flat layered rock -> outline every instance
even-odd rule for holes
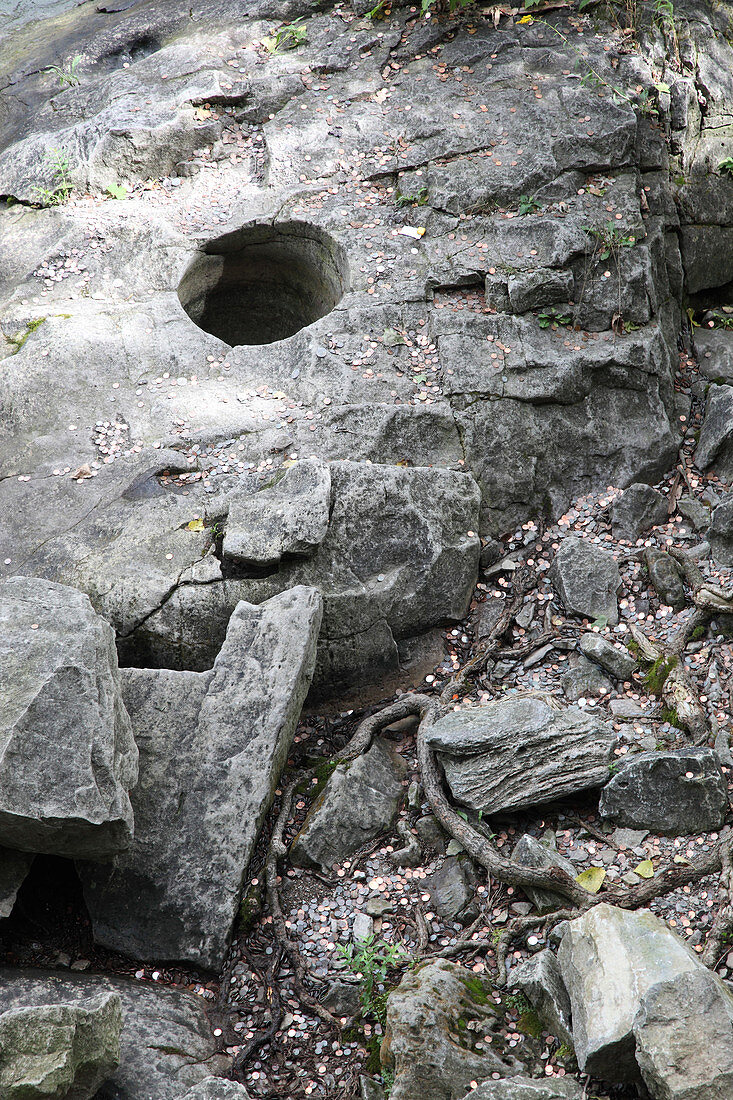
[[[211,672],[196,673],[146,669],[125,669],[122,689],[140,748],[140,781],[132,796],[136,823],[136,838],[128,852],[106,865],[80,864],[79,871],[97,942],[137,958],[187,960],[210,970],[221,967],[240,898],[243,877],[279,779],[312,676],[321,611],[321,598],[315,590],[301,587],[290,590],[257,607],[241,602],[232,616],[224,644]]]
[[[613,556],[590,541],[572,536],[563,540],[550,568],[549,576],[566,612],[592,619],[604,619],[606,624],[613,626],[618,623],[618,611],[617,594],[621,584],[620,572]]]
[[[0,841],[11,848],[70,857],[105,858],[128,847],[133,834],[133,817],[128,791],[137,781],[137,752],[130,722],[122,701],[113,628],[95,613],[87,596],[71,588],[35,578],[13,577],[0,583]]]
[[[608,725],[579,708],[559,706],[550,696],[536,694],[499,700],[480,707],[453,712],[438,721],[429,731],[428,742],[437,754],[454,798],[473,809],[494,813],[515,807],[533,806],[601,785],[606,781],[615,735]]]
[[[83,1006],[94,998],[113,998],[121,1004],[123,1025],[119,1041],[119,1065],[96,1092],[94,1100],[181,1100],[187,1091],[218,1072],[226,1073],[230,1064],[229,1058],[217,1054],[217,1044],[200,999],[186,992],[126,979],[55,971],[0,969],[0,1013],[31,1009],[35,1006]]]

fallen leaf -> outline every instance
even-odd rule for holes
[[[212,117],[212,110],[199,106],[194,109],[194,118],[199,121],[204,121]]]
[[[591,867],[576,876],[576,881],[588,892],[594,895],[598,893],[606,877],[606,869],[598,867]]]
[[[78,468],[75,472],[70,475],[72,479],[79,481],[83,479],[90,478],[92,474],[91,468],[87,463]]]
[[[464,851],[463,846],[459,842],[454,839],[452,839],[449,843],[446,850],[446,855],[450,856],[457,855]]]
[[[647,859],[642,861],[633,871],[642,878],[647,879],[654,877],[654,869],[652,861]]]
[[[190,531],[200,531],[204,530],[204,523],[201,518],[191,520],[186,526],[186,529]]]
[[[691,865],[691,861],[683,855],[675,854],[672,861],[676,864],[685,865]]]
[[[126,199],[128,193],[126,187],[120,184],[113,184],[108,186],[106,190],[111,197],[120,200]]]
[[[404,337],[396,330],[392,328],[386,328],[382,336],[382,342],[387,347],[394,347],[400,345],[404,345],[406,342]]]

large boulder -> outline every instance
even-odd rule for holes
[[[200,998],[189,993],[163,987],[151,982],[133,981],[122,978],[32,970],[0,969],[0,1013],[26,1011],[40,1005],[46,1012],[49,1006],[63,1006],[65,1010],[86,1006],[91,999],[114,998],[121,1005],[123,1025],[119,1041],[119,1065],[95,1094],[95,1100],[181,1100],[185,1093],[214,1074],[227,1072],[231,1060],[217,1053],[217,1044]]]
[[[437,754],[454,798],[473,809],[489,813],[551,801],[585,789],[601,786],[607,778],[615,736],[608,725],[579,708],[561,706],[549,696],[537,694],[493,701],[484,706],[451,712],[429,729],[427,741]]]
[[[612,1082],[637,1081],[639,1070],[635,1057],[634,1020],[646,993],[658,983],[675,980],[681,975],[705,970],[698,957],[658,918],[646,910],[631,912],[601,903],[570,923],[563,935],[558,952],[561,974],[570,997],[574,1045],[579,1067],[582,1071]]]
[[[250,1096],[244,1086],[234,1081],[221,1078],[209,1077],[185,1093],[181,1100],[250,1100]]]
[[[11,577],[0,584],[0,843],[29,852],[102,859],[129,847],[133,831],[133,815],[128,793],[137,781],[137,752],[128,715],[122,702],[114,632],[94,611],[87,596],[71,588],[34,578]]]
[[[299,866],[320,866],[326,873],[364,845],[390,828],[396,815],[403,792],[402,780],[406,773],[405,761],[382,739],[377,737],[369,750],[352,762],[337,765],[315,803],[311,808],[301,829],[291,845],[291,860]]]
[[[6,1100],[91,1100],[101,1085],[119,1065],[122,1015],[119,995],[108,992],[78,1003],[54,1004],[12,1008],[0,1013],[0,1095]]]
[[[504,1077],[520,1073],[524,1067],[509,1051],[508,1047],[495,1028],[497,1009],[492,999],[492,987],[490,982],[447,960],[438,960],[407,973],[388,998],[385,1034],[381,1054],[382,1063],[393,1068],[395,1077],[389,1100],[455,1100],[464,1095],[473,1080],[481,1081],[497,1071]],[[481,1038],[488,1034],[493,1035],[490,1044]]]
[[[652,986],[643,996],[633,1023],[637,1062],[646,1085],[655,1100],[722,1100],[733,1095],[733,994],[716,976],[702,968]]]
[[[685,748],[662,752],[647,752],[622,758],[619,769],[601,792],[600,814],[620,826],[676,836],[709,832],[721,828],[728,809],[728,790],[716,753],[710,748]]]
[[[570,999],[562,977],[556,956],[548,948],[531,956],[511,972],[509,984],[524,994],[530,1002],[544,1025],[563,1042],[573,1046]]]
[[[564,539],[554,558],[549,574],[561,603],[567,612],[594,620],[602,619],[610,626],[618,624],[618,609],[617,594],[622,582],[618,566],[611,553],[596,546],[593,542],[572,536]]]
[[[240,898],[243,877],[280,776],[311,679],[321,613],[321,600],[317,591],[299,586],[257,607],[240,602],[232,617],[224,644],[211,671],[202,673],[141,669],[124,670],[123,692],[140,748],[140,782],[132,794],[137,831],[131,848],[108,865],[84,864],[78,867],[97,942],[138,958],[186,960],[211,970],[221,967]]]

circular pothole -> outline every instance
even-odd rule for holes
[[[209,242],[190,264],[179,285],[178,297],[186,313],[200,328],[232,346],[266,344],[287,338],[330,312],[340,300],[346,288],[347,265],[343,251],[336,241],[317,227],[301,222],[293,221],[276,225],[250,225]]]

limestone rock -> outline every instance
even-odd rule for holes
[[[733,383],[733,332],[726,329],[709,329],[701,328],[695,330],[694,342],[699,364],[700,371],[704,378],[714,381],[718,384],[722,383],[729,385]]]
[[[389,995],[387,1006],[387,1020],[381,1054],[382,1063],[394,1068],[395,1079],[389,1100],[451,1100],[464,1094],[472,1080],[482,1080],[497,1071],[505,1077],[522,1072],[522,1064],[504,1049],[498,1037],[481,1051],[474,1051],[468,1023],[473,1020],[480,1021],[486,1032],[494,1019],[491,983],[446,960],[440,960],[406,973],[396,990]]]
[[[695,464],[702,470],[714,467],[716,474],[725,481],[730,481],[733,476],[733,385],[711,385],[708,392],[704,419],[695,453]]]
[[[561,678],[561,684],[565,698],[572,702],[588,697],[596,697],[613,692],[613,684],[605,673],[599,666],[582,655],[583,654],[571,654],[568,670]]]
[[[696,955],[658,918],[646,910],[630,912],[601,903],[567,925],[558,950],[558,959],[563,980],[570,996],[574,1046],[579,1066],[582,1071],[611,1082],[638,1081],[639,1071],[634,1055],[633,1022],[644,995],[651,987],[689,972],[699,972],[703,967]]]
[[[653,547],[649,547],[645,550],[644,557],[649,573],[649,578],[657,593],[661,602],[678,610],[682,609],[686,606],[687,602],[679,568],[674,558],[666,552]]]
[[[563,540],[551,566],[549,574],[558,596],[567,612],[594,620],[600,618],[605,619],[607,624],[612,626],[618,623],[617,594],[621,584],[619,569],[611,554],[589,541],[572,536]]]
[[[376,738],[370,749],[351,763],[337,765],[323,791],[310,810],[302,828],[294,840],[291,849],[291,859],[299,866],[319,866],[326,872],[391,827],[403,794],[402,779],[406,772],[406,764],[382,738]]]
[[[3,747],[0,762],[0,841],[11,848],[74,857],[105,858],[129,846],[133,830],[133,817],[128,792],[137,780],[137,753],[129,719],[122,702],[114,634],[110,626],[95,614],[87,596],[73,589],[33,578],[14,577],[0,582],[0,732]]]
[[[510,976],[509,985],[519,989],[527,998],[547,1028],[569,1046],[573,1043],[570,999],[564,983],[556,956],[550,950],[546,949],[532,956],[513,970]]]
[[[180,1100],[250,1100],[250,1096],[244,1086],[234,1081],[215,1077],[209,1077],[186,1092]]]
[[[75,1004],[43,1005],[12,1008],[0,1013],[0,1095],[6,1100],[45,1100],[50,1097],[68,1100],[92,1100],[100,1086],[116,1069],[120,1060],[120,1035],[122,1028],[122,1016],[119,995],[106,993]]]
[[[9,849],[0,848],[0,919],[10,916],[19,890],[29,871],[34,857],[30,854]]]
[[[445,920],[453,921],[458,920],[465,924],[476,916],[476,909],[472,903],[475,897],[475,890],[478,880],[472,869],[470,860],[465,856],[451,856],[445,859],[439,869],[427,879],[424,883],[431,896],[432,907]]]
[[[714,831],[721,827],[728,809],[728,791],[716,753],[710,748],[684,748],[667,751],[647,752],[620,758],[620,767],[601,792],[600,814],[621,826],[674,836],[688,835]]]
[[[211,672],[196,673],[143,669],[124,670],[123,691],[140,749],[140,781],[132,796],[136,823],[136,837],[129,851],[108,865],[80,864],[79,871],[97,942],[141,959],[185,959],[211,970],[222,964],[239,902],[243,877],[283,767],[312,673],[321,611],[320,597],[314,590],[298,587],[256,607],[241,602],[231,617],[226,639]]]
[[[331,479],[328,465],[315,459],[306,459],[299,462],[286,470],[282,477],[254,494],[235,494],[230,502],[223,543],[223,556],[238,562],[270,565],[280,561],[284,555],[308,556],[323,540],[328,528],[331,497]]]
[[[632,485],[616,498],[611,508],[612,531],[616,538],[634,542],[653,527],[668,522],[667,499],[659,492],[647,484],[638,483]]]
[[[621,681],[630,681],[638,664],[628,650],[616,646],[609,640],[601,635],[594,632],[586,632],[580,637],[579,646],[582,653],[589,659],[594,661],[613,677]]]
[[[583,1093],[577,1082],[572,1079],[556,1077],[550,1080],[523,1077],[501,1080],[489,1080],[479,1083],[478,1087],[466,1095],[462,1100],[583,1100]]]
[[[555,865],[561,868],[574,879],[577,873],[573,864],[558,852],[554,845],[538,839],[528,834],[522,834],[513,850],[512,859],[523,866],[539,870],[547,870]],[[539,912],[543,912],[562,907],[565,902],[563,897],[550,891],[528,887],[522,887],[523,891],[532,902]]]
[[[437,753],[453,797],[473,809],[491,813],[522,806],[532,806],[600,785],[608,778],[608,765],[615,740],[612,730],[600,720],[576,707],[559,707],[555,699],[539,694],[497,700],[482,706],[450,713],[435,724],[428,733],[428,742]]]
[[[733,565],[733,493],[728,493],[712,512],[711,523],[707,536],[710,542],[711,554],[715,561],[723,565]]]
[[[95,1095],[95,1100],[180,1100],[189,1089],[216,1073],[226,1073],[230,1059],[216,1053],[217,1046],[200,999],[186,992],[122,978],[32,970],[0,970],[0,1013],[35,1010],[38,1005],[44,1013],[49,1007],[60,1006],[66,1011],[84,1007],[91,1001],[120,1001],[124,1026],[119,1037],[119,1066],[113,1069],[107,1081]]]
[[[652,1096],[659,1100],[721,1100],[733,1094],[733,995],[714,974],[702,968],[652,986],[642,997],[633,1024],[637,1060],[643,1079]]]

